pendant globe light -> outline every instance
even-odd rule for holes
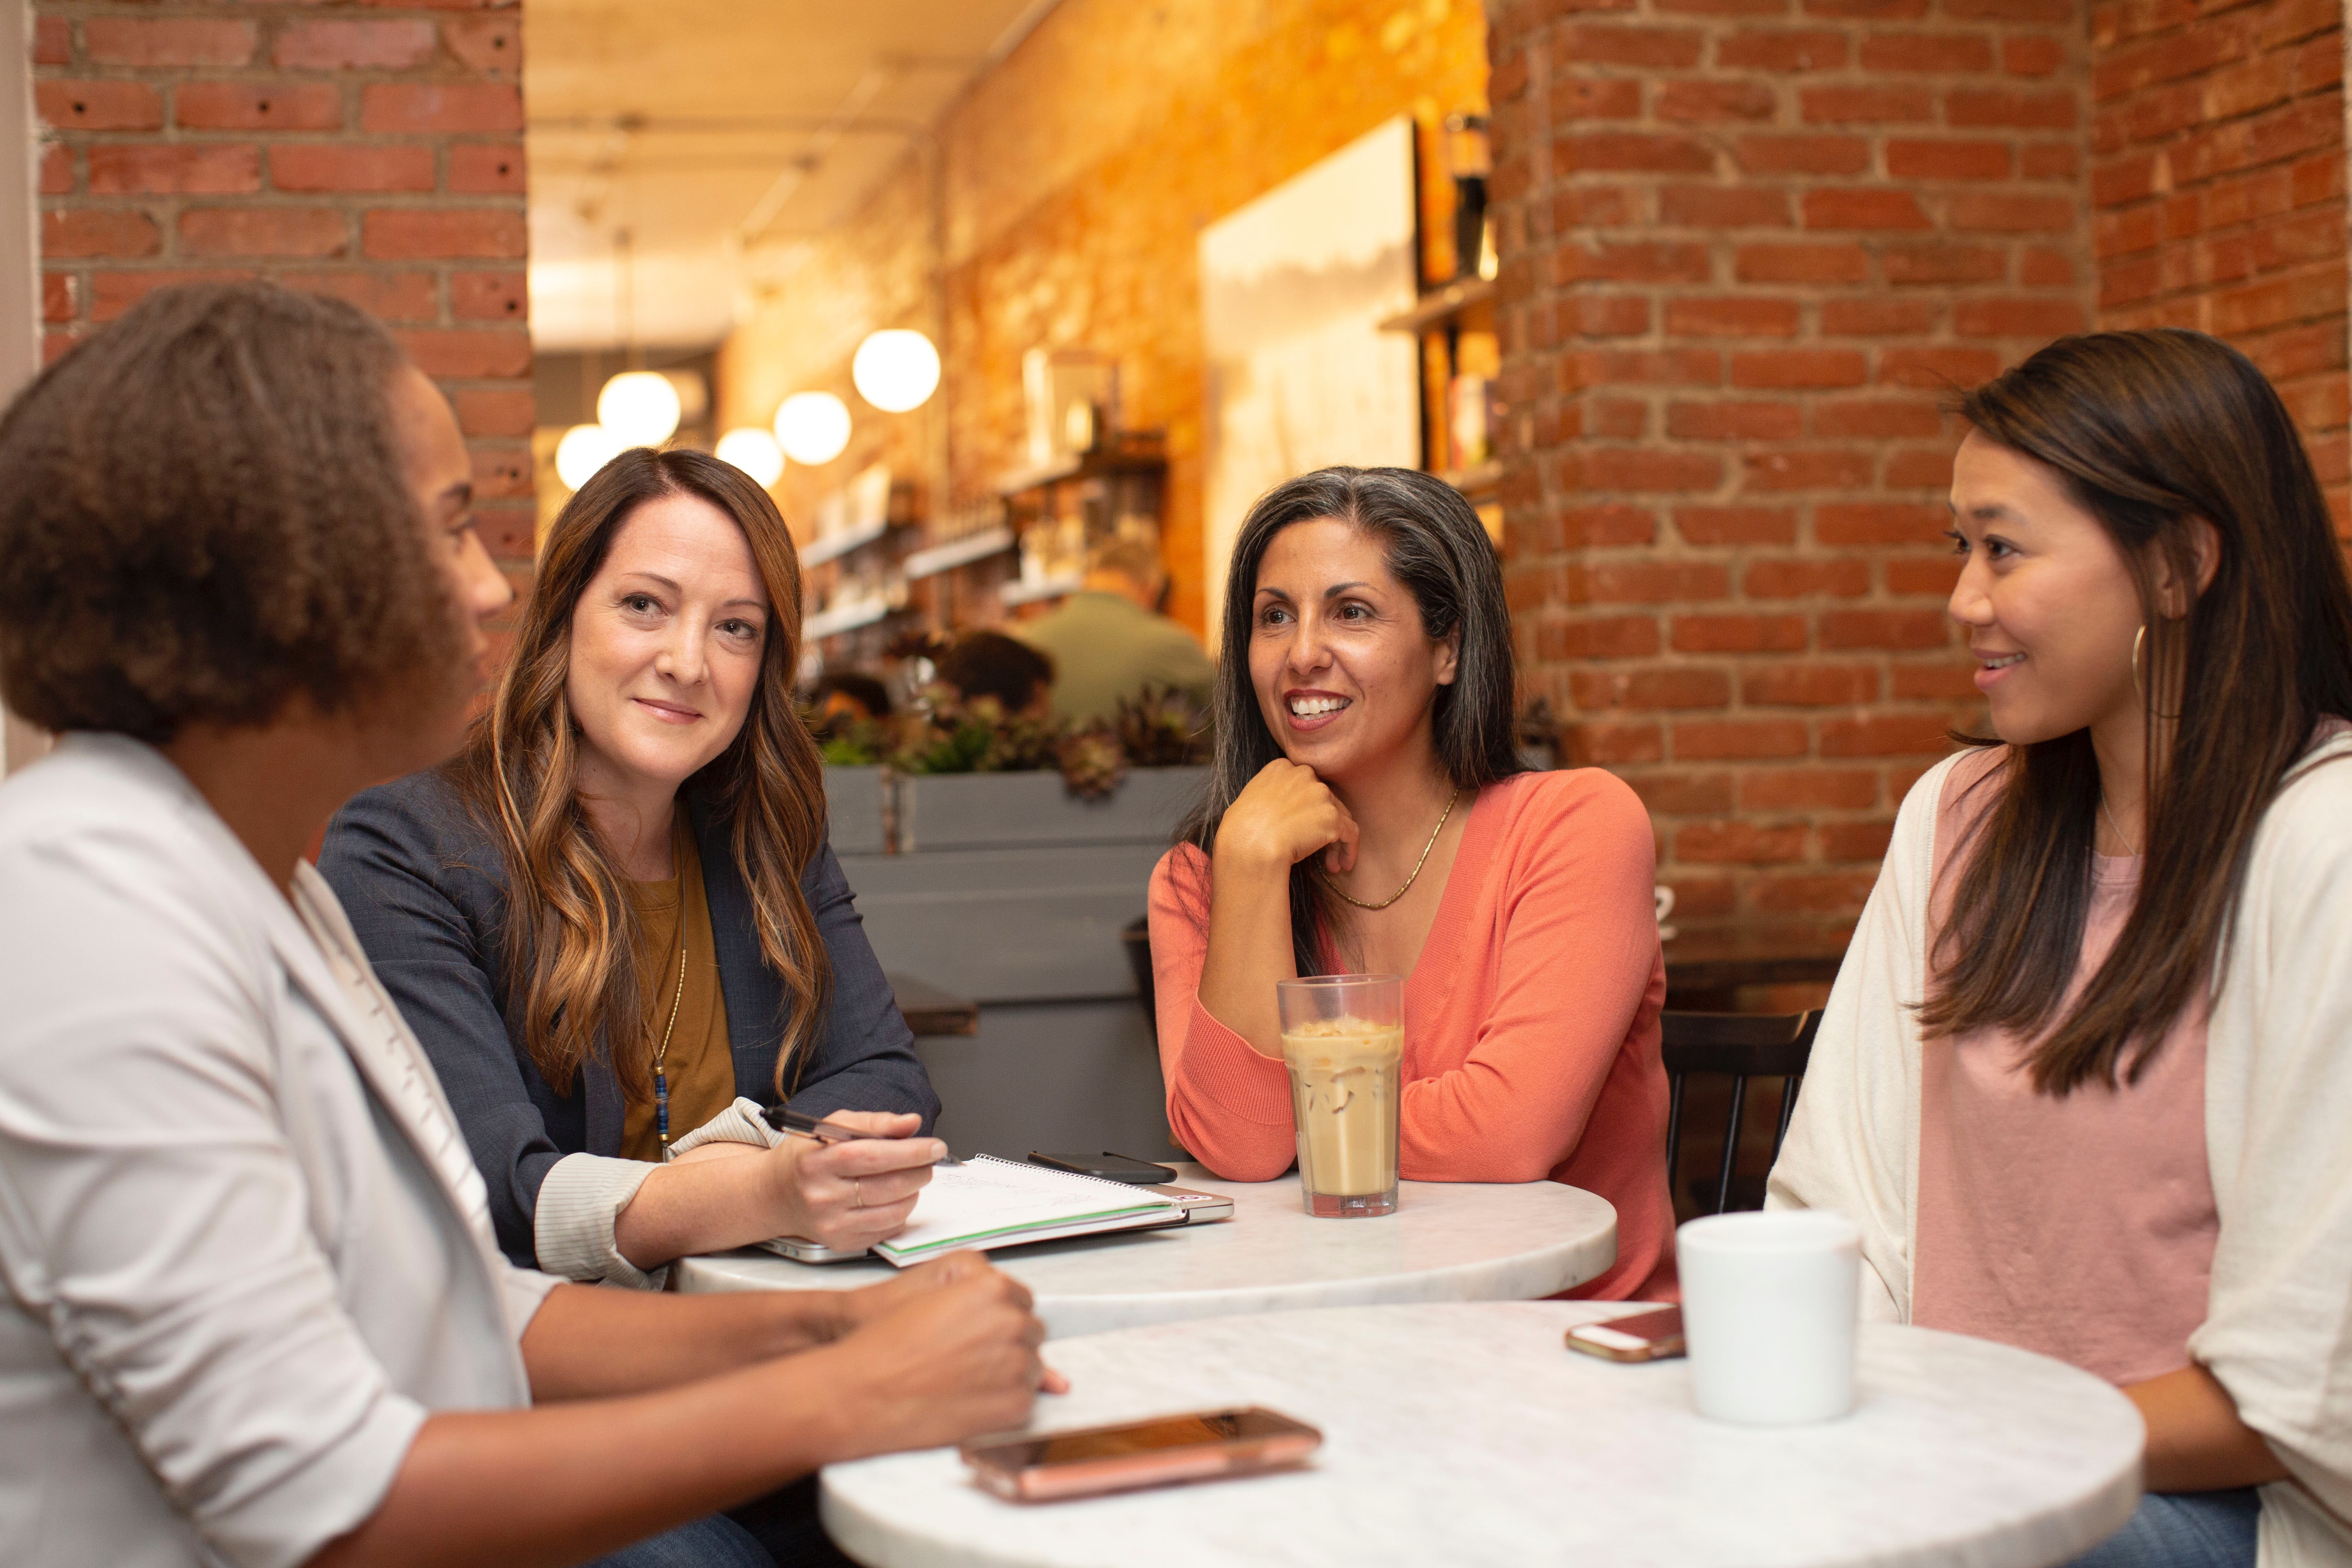
[[[640,446],[657,448],[677,431],[683,411],[678,391],[667,376],[649,371],[632,371],[614,375],[604,384],[597,401],[598,422],[620,439],[624,447]]]
[[[554,459],[559,478],[568,489],[576,491],[626,447],[614,432],[600,424],[583,424],[571,427],[560,440]]]
[[[846,448],[851,432],[851,418],[845,405],[836,395],[822,392],[802,392],[788,396],[779,408],[773,422],[774,436],[788,458],[806,466],[817,466],[832,461]]]
[[[764,489],[773,486],[783,471],[785,458],[774,437],[769,431],[753,426],[732,428],[719,437],[713,455],[739,468]]]
[[[859,395],[879,410],[895,413],[909,412],[928,401],[940,384],[941,369],[938,350],[923,333],[911,330],[895,329],[874,331],[862,342],[853,358],[852,377]]]

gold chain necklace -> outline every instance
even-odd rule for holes
[[[1376,902],[1369,902],[1356,899],[1334,884],[1333,890],[1348,903],[1370,911],[1383,910],[1398,901],[1414,885],[1462,793],[1458,788],[1450,798],[1447,805],[1412,872],[1399,889],[1386,900]]]
[[[668,1091],[665,1069],[667,1052],[669,1047],[681,1005],[686,973],[685,911],[682,903],[679,912],[679,960],[677,986],[674,994],[672,1011],[655,1060],[656,1129],[664,1163],[669,1159],[669,1131]]]

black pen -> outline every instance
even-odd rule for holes
[[[840,1123],[824,1121],[793,1110],[782,1103],[763,1108],[761,1117],[779,1132],[804,1136],[824,1144],[866,1139],[887,1139],[887,1135],[852,1129]],[[960,1166],[963,1163],[950,1154],[934,1163],[934,1166]]]

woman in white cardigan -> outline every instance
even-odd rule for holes
[[[943,1442],[1024,1419],[1044,1373],[1026,1293],[974,1258],[863,1292],[664,1299],[567,1284],[509,1266],[493,1240],[483,1184],[436,1080],[304,850],[341,798],[453,750],[488,647],[480,622],[511,597],[471,528],[468,454],[448,406],[378,326],[352,307],[253,284],[160,291],[46,371],[0,426],[0,681],[16,710],[66,734],[57,752],[0,786],[0,1540],[14,1568],[566,1563],[622,1549],[617,1563],[767,1564],[773,1544],[717,1513],[838,1458]]]
[[[1937,766],[1913,788],[1830,1001],[1769,1203],[1843,1210],[1863,1229],[1866,1313],[2002,1340],[2071,1360],[2117,1383],[2147,1421],[2147,1499],[2130,1524],[2084,1563],[2246,1568],[2352,1562],[2352,601],[2324,499],[2287,412],[2255,367],[2217,340],[2181,331],[2063,339],[1969,395],[1951,496],[1960,575],[1952,595],[2000,740]]]

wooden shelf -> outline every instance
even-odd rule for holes
[[[1019,542],[1011,529],[997,525],[908,554],[901,563],[902,574],[909,583],[1015,549]]]
[[[1072,456],[1045,466],[1005,474],[994,483],[997,495],[1009,498],[1042,489],[1063,480],[1118,473],[1145,473],[1163,471],[1166,462],[1164,432],[1155,429],[1110,431],[1102,445],[1087,453]]]
[[[829,562],[885,538],[891,526],[887,519],[847,530],[815,541],[799,552],[802,565],[808,566]]]
[[[1474,306],[1492,300],[1496,286],[1492,279],[1464,279],[1423,293],[1415,307],[1380,321],[1381,331],[1417,334],[1441,325]]]
[[[893,612],[886,599],[875,598],[855,602],[810,616],[803,623],[802,633],[803,639],[820,639],[878,622]]]

